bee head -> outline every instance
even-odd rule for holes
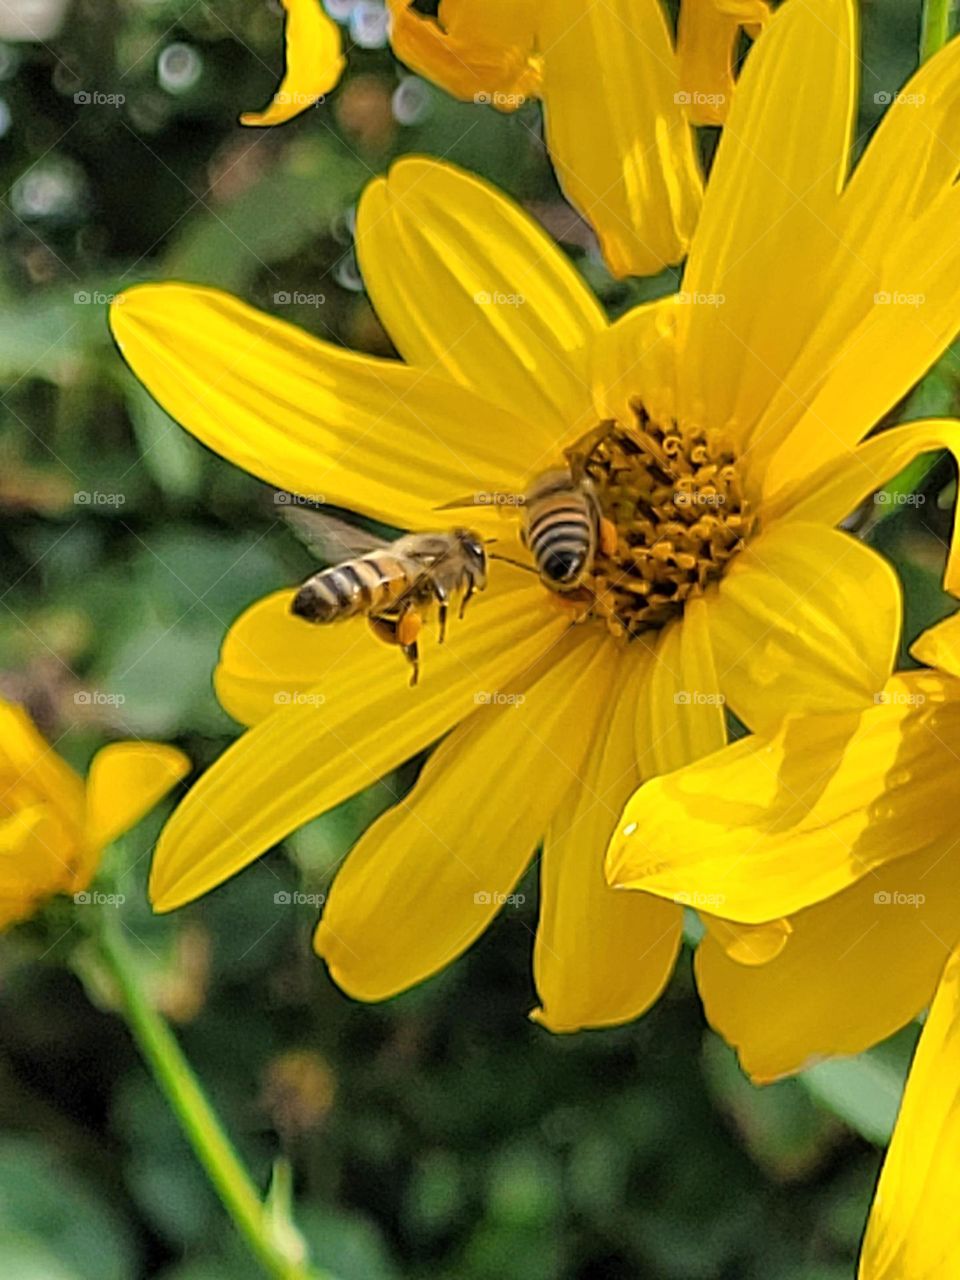
[[[484,542],[480,536],[471,530],[460,528],[454,531],[466,561],[466,562],[481,578],[485,576],[487,565],[487,552]]]

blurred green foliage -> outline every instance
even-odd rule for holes
[[[139,734],[178,741],[203,768],[237,733],[214,699],[209,678],[223,631],[246,604],[307,572],[309,560],[278,521],[270,492],[195,445],[139,388],[114,354],[105,323],[105,302],[135,280],[175,277],[219,285],[335,341],[381,353],[391,349],[363,294],[350,241],[351,209],[365,180],[405,150],[438,153],[496,179],[554,228],[613,314],[676,279],[620,284],[608,277],[585,225],[572,223],[549,172],[535,103],[511,117],[455,102],[402,72],[384,48],[350,44],[348,76],[330,100],[279,132],[243,132],[234,117],[268,99],[279,67],[279,12],[248,0],[72,0],[60,30],[44,42],[0,44],[3,269],[0,273],[0,669],[5,692],[27,701],[44,730],[81,766],[104,739]],[[277,1154],[289,1155],[295,1171],[299,1221],[318,1261],[342,1280],[643,1280],[849,1280],[880,1155],[892,1123],[912,1040],[908,1033],[859,1060],[819,1065],[804,1078],[757,1091],[745,1083],[729,1051],[705,1030],[685,955],[667,997],[637,1026],[555,1039],[528,1022],[535,885],[451,971],[383,1007],[359,1007],[338,993],[309,949],[316,908],[277,902],[276,894],[325,893],[336,864],[390,795],[380,786],[311,825],[230,884],[171,918],[152,919],[143,896],[155,817],[113,853],[108,874],[127,896],[122,915],[157,1003],[178,1023],[186,1050],[263,1186]],[[62,906],[0,941],[0,1273],[22,1280],[242,1280],[255,1274],[118,1020],[104,1008],[80,931]],[[953,493],[950,467],[930,458],[902,484],[925,499],[856,518],[905,575],[908,639],[947,608],[938,585]],[[860,145],[882,112],[875,96],[899,88],[915,63],[919,4],[874,0],[866,4]],[[895,417],[957,412],[957,361],[949,354]]]

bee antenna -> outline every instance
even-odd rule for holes
[[[507,563],[522,570],[539,575],[538,571],[531,565],[522,563],[505,556],[491,553],[489,559]]]

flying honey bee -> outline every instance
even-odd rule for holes
[[[411,533],[390,542],[325,514],[308,508],[293,508],[285,515],[305,543],[323,559],[336,562],[308,578],[297,591],[290,609],[296,616],[315,624],[328,624],[365,615],[378,639],[399,646],[412,667],[410,686],[417,685],[419,677],[419,640],[425,611],[435,603],[439,612],[439,643],[444,642],[450,602],[460,596],[460,618],[473,594],[486,588],[488,556],[482,538],[465,527],[442,533]]]

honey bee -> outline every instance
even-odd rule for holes
[[[578,590],[592,569],[598,549],[610,557],[617,550],[617,531],[613,522],[603,515],[592,481],[586,473],[585,464],[594,442],[601,437],[604,426],[567,451],[568,466],[541,472],[522,495],[494,492],[485,495],[486,501],[504,509],[517,508],[522,515],[521,540],[532,556],[541,582],[554,592],[569,594]],[[474,506],[477,500],[468,498],[446,504],[441,510]]]
[[[450,601],[460,595],[460,618],[473,595],[485,588],[487,579],[487,552],[482,538],[464,527],[441,533],[411,533],[389,542],[315,510],[299,508],[285,514],[307,545],[322,558],[336,562],[308,578],[297,591],[290,608],[293,614],[313,624],[328,624],[364,615],[379,639],[399,646],[412,667],[410,687],[419,683],[419,640],[425,610],[435,603],[439,614],[439,643],[444,642]]]
[[[567,468],[548,471],[538,476],[524,494],[521,539],[530,551],[543,584],[556,592],[569,593],[578,590],[592,569],[598,548],[610,556],[616,551],[617,537],[615,526],[602,514],[591,480],[585,475],[576,475],[576,465]]]

